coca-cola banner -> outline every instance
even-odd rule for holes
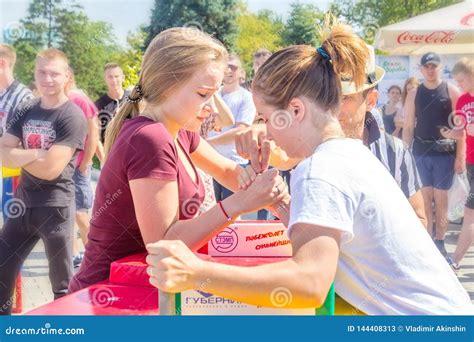
[[[405,31],[399,34],[396,38],[396,42],[401,45],[426,44],[449,44],[453,42],[456,38],[459,32],[452,30],[448,30],[446,31],[430,31],[426,32],[414,31]]]

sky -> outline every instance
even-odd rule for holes
[[[154,0],[77,0],[76,2],[83,5],[85,12],[90,19],[104,21],[109,23],[113,26],[115,35],[120,43],[124,45],[126,41],[126,36],[129,31],[136,31],[141,24],[148,24]],[[0,0],[0,23],[2,31],[9,27],[14,27],[18,25],[18,21],[25,16],[28,8],[29,0]],[[256,12],[262,9],[271,9],[279,15],[286,19],[290,11],[290,4],[297,0],[246,0],[248,7],[252,12]],[[298,2],[312,4],[323,10],[327,8],[330,1],[322,0],[298,0]],[[3,35],[0,35],[0,41],[3,41]]]

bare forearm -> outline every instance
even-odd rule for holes
[[[72,155],[69,156],[69,158],[62,161],[60,156],[54,152],[55,145],[52,148],[47,151],[44,155],[33,162],[24,167],[24,169],[34,176],[41,179],[50,181],[55,179],[60,176],[69,161],[72,157]]]
[[[284,226],[288,228],[289,221],[290,217],[290,207],[291,199],[288,195],[288,198],[283,200],[279,203],[277,203],[269,208],[274,215],[282,222]]]
[[[39,151],[41,150],[35,149],[9,148],[3,148],[2,155],[2,165],[6,167],[13,168],[21,168],[33,162],[39,158]]]
[[[101,164],[101,166],[103,166],[104,158],[105,154],[103,144],[99,141],[97,145],[96,154],[97,158],[98,158]]]
[[[210,175],[214,178],[222,185],[233,192],[237,192],[240,190],[239,187],[239,177],[241,166],[237,164],[232,168],[227,168],[222,174],[216,175]]]
[[[96,137],[89,137],[84,152],[83,160],[82,160],[81,164],[85,166],[91,164],[97,149],[99,140],[98,133]]]
[[[24,169],[34,176],[41,179],[46,180],[52,180],[58,177],[61,172],[58,172],[54,166],[54,162],[53,162],[47,158],[41,158],[37,159],[33,162],[25,166],[24,165]]]
[[[414,132],[414,128],[409,126],[409,127],[404,127],[402,137],[404,142],[409,146],[411,146],[412,140],[413,142]]]
[[[204,288],[208,292],[234,300],[260,306],[270,307],[301,308],[313,308],[320,307],[324,300],[314,295],[318,286],[316,276],[303,271],[299,265],[292,259],[281,262],[254,267],[240,267],[203,261],[202,266],[198,273],[198,279],[196,283],[196,288]]]
[[[99,125],[97,117],[93,117],[88,119],[87,124],[88,122],[87,131],[87,140],[85,145],[83,158],[81,162],[80,168],[83,173],[85,168],[86,169],[88,165],[92,164],[92,160],[95,154],[98,147],[100,136]]]
[[[201,247],[211,239],[215,235],[229,225],[230,223],[219,206],[215,205],[213,208],[195,218],[188,220],[180,220],[173,224],[165,233],[163,239],[170,240],[181,240],[191,249],[195,251]],[[226,212],[232,218],[234,218],[246,212],[242,207],[241,194],[234,194],[221,202]],[[196,203],[189,202],[188,205],[184,204],[183,212],[194,213],[197,209]]]
[[[234,143],[235,141],[235,137],[238,132],[240,132],[246,128],[244,127],[236,127],[218,135],[208,138],[207,140],[211,145],[230,144]]]
[[[456,150],[456,158],[461,161],[464,161],[466,157],[466,142],[465,137],[466,136],[462,135],[461,138],[456,140],[456,145],[457,143]]]

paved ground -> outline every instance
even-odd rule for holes
[[[22,270],[23,292],[23,305],[24,311],[30,310],[53,300],[49,282],[47,261],[42,241],[35,248],[25,263]],[[466,255],[461,265],[461,270],[458,275],[459,279],[468,292],[474,304],[474,246],[472,246]],[[446,247],[449,252],[453,252],[460,230],[460,226],[455,224],[451,224],[446,239]],[[243,217],[249,219],[254,217]]]

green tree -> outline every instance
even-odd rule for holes
[[[92,22],[82,13],[74,13],[66,17],[60,17],[61,36],[58,44],[58,48],[65,52],[70,60],[70,64],[75,73],[78,87],[85,90],[94,99],[104,92],[106,87],[102,77],[103,69],[104,64],[110,61],[113,54],[119,51],[112,33],[112,26],[103,22]]]
[[[236,22],[239,6],[239,0],[156,0],[152,12],[150,24],[146,29],[147,35],[144,46],[146,48],[154,37],[164,30],[173,27],[179,27],[188,26],[195,27],[211,35],[222,42],[228,49],[233,50],[237,33],[237,26]]]
[[[29,83],[33,77],[35,55],[42,49],[49,47],[55,47],[66,53],[75,72],[78,86],[86,91],[93,99],[106,89],[102,77],[102,66],[109,60],[111,55],[118,50],[116,40],[113,35],[111,26],[103,22],[90,21],[83,11],[82,7],[73,1],[53,0],[33,0],[29,6],[27,16],[21,20],[25,33],[12,42],[17,51],[18,59],[16,70],[17,77],[24,83]]]
[[[457,3],[463,0],[388,0],[384,1],[376,0],[335,0],[329,9],[336,15],[343,18],[349,24],[354,25],[361,35],[371,44],[374,42],[375,36],[378,28],[405,20],[418,15]]]
[[[282,33],[283,43],[286,45],[306,44],[316,46],[319,41],[317,28],[323,18],[323,14],[316,6],[309,4],[294,3],[290,5],[292,9],[290,15],[290,16]]]
[[[144,44],[146,37],[146,33],[143,26],[135,33],[129,33],[127,37],[128,49],[117,52],[112,56],[112,59],[122,66],[125,75],[124,88],[132,87],[137,84],[142,61],[143,57],[143,53],[142,48]]]
[[[239,33],[236,42],[236,50],[249,70],[250,70],[252,61],[252,56],[255,51],[260,48],[265,48],[272,52],[275,52],[283,46],[281,35],[284,25],[280,17],[276,16],[272,11],[265,10],[254,14],[246,11],[237,17],[237,24],[239,29]]]
[[[7,43],[11,44],[17,49],[18,62],[16,68],[17,77],[24,82],[28,83],[33,79],[34,60],[38,51],[47,47],[56,46],[59,35],[59,26],[55,18],[63,16],[67,16],[78,8],[78,4],[72,3],[68,7],[59,0],[32,0],[29,5],[26,17],[20,20],[21,26],[18,28],[19,34],[12,35],[7,39]]]

